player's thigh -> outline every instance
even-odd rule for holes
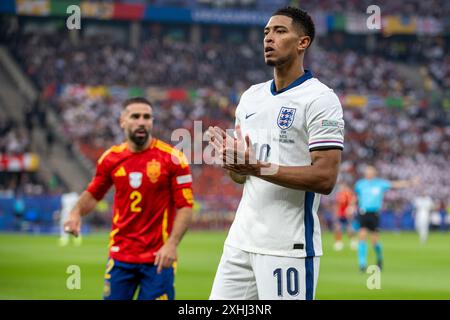
[[[337,216],[333,216],[332,222],[333,226],[335,232],[339,231],[340,229],[339,217]]]
[[[348,219],[344,217],[340,217],[342,218],[339,218],[339,224],[342,231],[343,231],[347,230],[349,223]]]
[[[136,271],[133,265],[124,263],[110,259],[109,258],[107,265],[105,276],[103,295],[104,300],[131,300],[133,297],[137,287],[139,280],[137,276]]]
[[[174,267],[167,268],[163,268],[159,275],[157,272],[157,267],[152,264],[142,264],[140,267],[140,287],[138,296],[138,300],[174,300],[175,296],[174,281]]]
[[[368,218],[367,214],[359,214],[358,216],[358,220],[360,228],[366,228],[367,230]]]
[[[373,214],[371,214],[369,215],[368,228],[371,232],[375,232],[378,233],[379,231],[379,214],[377,213]]]
[[[421,229],[428,226],[428,220],[424,217],[417,215],[415,221],[416,228]]]
[[[235,248],[224,245],[224,249],[216,274],[209,299],[212,300],[253,300],[258,298],[255,277],[252,268],[249,253]]]
[[[379,231],[378,230],[378,226],[379,222],[378,215],[373,213],[366,213],[362,215],[361,214],[359,220],[361,229],[365,229],[370,231],[371,232]]]
[[[273,256],[267,255],[257,255],[254,263],[255,267],[255,272],[259,299],[264,300],[314,300],[319,273],[320,261],[320,257],[297,258]]]

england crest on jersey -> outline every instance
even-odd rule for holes
[[[129,183],[132,188],[136,188],[135,189],[140,187],[142,183],[142,179],[143,175],[141,172],[131,172],[129,175]]]
[[[280,112],[277,120],[277,124],[280,129],[285,130],[291,127],[293,123],[295,116],[296,110],[295,108],[281,107]]]

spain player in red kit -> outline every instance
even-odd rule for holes
[[[350,238],[351,244],[351,249],[356,250],[357,243],[355,238],[354,240],[354,233],[352,229],[352,221],[353,215],[356,210],[356,197],[351,188],[345,183],[341,183],[336,194],[336,204],[334,224],[335,232],[335,240],[334,249],[338,251],[342,250],[344,246],[342,239],[342,235],[345,230]]]
[[[120,119],[120,124],[126,135],[126,143],[112,147],[103,154],[98,161],[95,176],[71,212],[65,224],[65,231],[78,237],[81,225],[81,217],[93,210],[99,200],[103,198],[110,187],[114,184],[115,190],[112,228],[109,245],[109,258],[105,275],[104,299],[118,300],[131,299],[139,287],[138,299],[174,299],[174,265],[177,258],[177,247],[192,220],[193,197],[192,192],[192,178],[187,160],[182,152],[151,136],[153,124],[153,116],[151,104],[145,98],[133,98],[124,102],[124,109]]]

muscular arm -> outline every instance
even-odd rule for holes
[[[72,234],[77,237],[79,235],[81,228],[81,217],[86,215],[93,210],[96,206],[98,201],[94,198],[90,192],[84,191],[81,195],[76,204],[69,214],[68,220],[64,224],[64,228],[65,232]]]
[[[277,172],[272,175],[265,175],[257,174],[258,177],[272,183],[289,188],[315,192],[322,194],[330,194],[335,186],[341,160],[341,150],[335,149],[312,151],[311,154],[312,164],[309,166],[279,166]]]
[[[98,202],[92,195],[89,191],[84,191],[81,195],[74,208],[72,209],[71,214],[74,213],[78,214],[82,217],[86,215],[92,211],[96,206]]]
[[[284,187],[314,192],[324,194],[330,194],[335,185],[341,160],[341,149],[335,149],[317,150],[311,152],[311,156],[312,164],[308,166],[281,166],[256,160],[250,139],[248,135],[244,139],[240,131],[240,127],[236,125],[237,139],[228,137],[224,131],[217,127],[209,127],[210,143],[218,153],[222,155],[223,162],[222,167],[239,176],[253,175],[267,181]]]
[[[241,175],[252,175],[272,183],[289,188],[315,192],[322,194],[330,194],[335,186],[341,160],[341,150],[337,149],[311,151],[312,164],[309,166],[276,166],[272,164],[258,161],[257,164],[229,165],[224,165],[224,168]],[[264,172],[272,172],[269,174],[264,174]]]
[[[184,207],[177,210],[176,216],[174,222],[173,228],[170,236],[166,242],[155,254],[155,263],[154,263],[157,267],[157,273],[161,272],[162,268],[166,268],[172,266],[173,262],[177,260],[177,247],[190,225],[192,220],[192,208],[188,207]]]
[[[173,228],[170,236],[167,241],[167,242],[172,244],[178,247],[178,245],[191,224],[193,212],[192,213],[192,208],[188,207],[184,207],[177,210],[176,216],[174,222]]]
[[[393,189],[397,189],[408,188],[416,185],[416,180],[412,179],[413,180],[399,180],[391,181],[391,186]]]

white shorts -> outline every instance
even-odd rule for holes
[[[415,225],[417,230],[424,229],[428,229],[429,227],[429,215],[427,214],[423,214],[417,213],[415,219]]]
[[[247,252],[236,248],[225,245],[215,278],[209,300],[313,300],[315,296],[316,286],[318,278],[320,261],[320,257],[298,258],[266,255]]]

